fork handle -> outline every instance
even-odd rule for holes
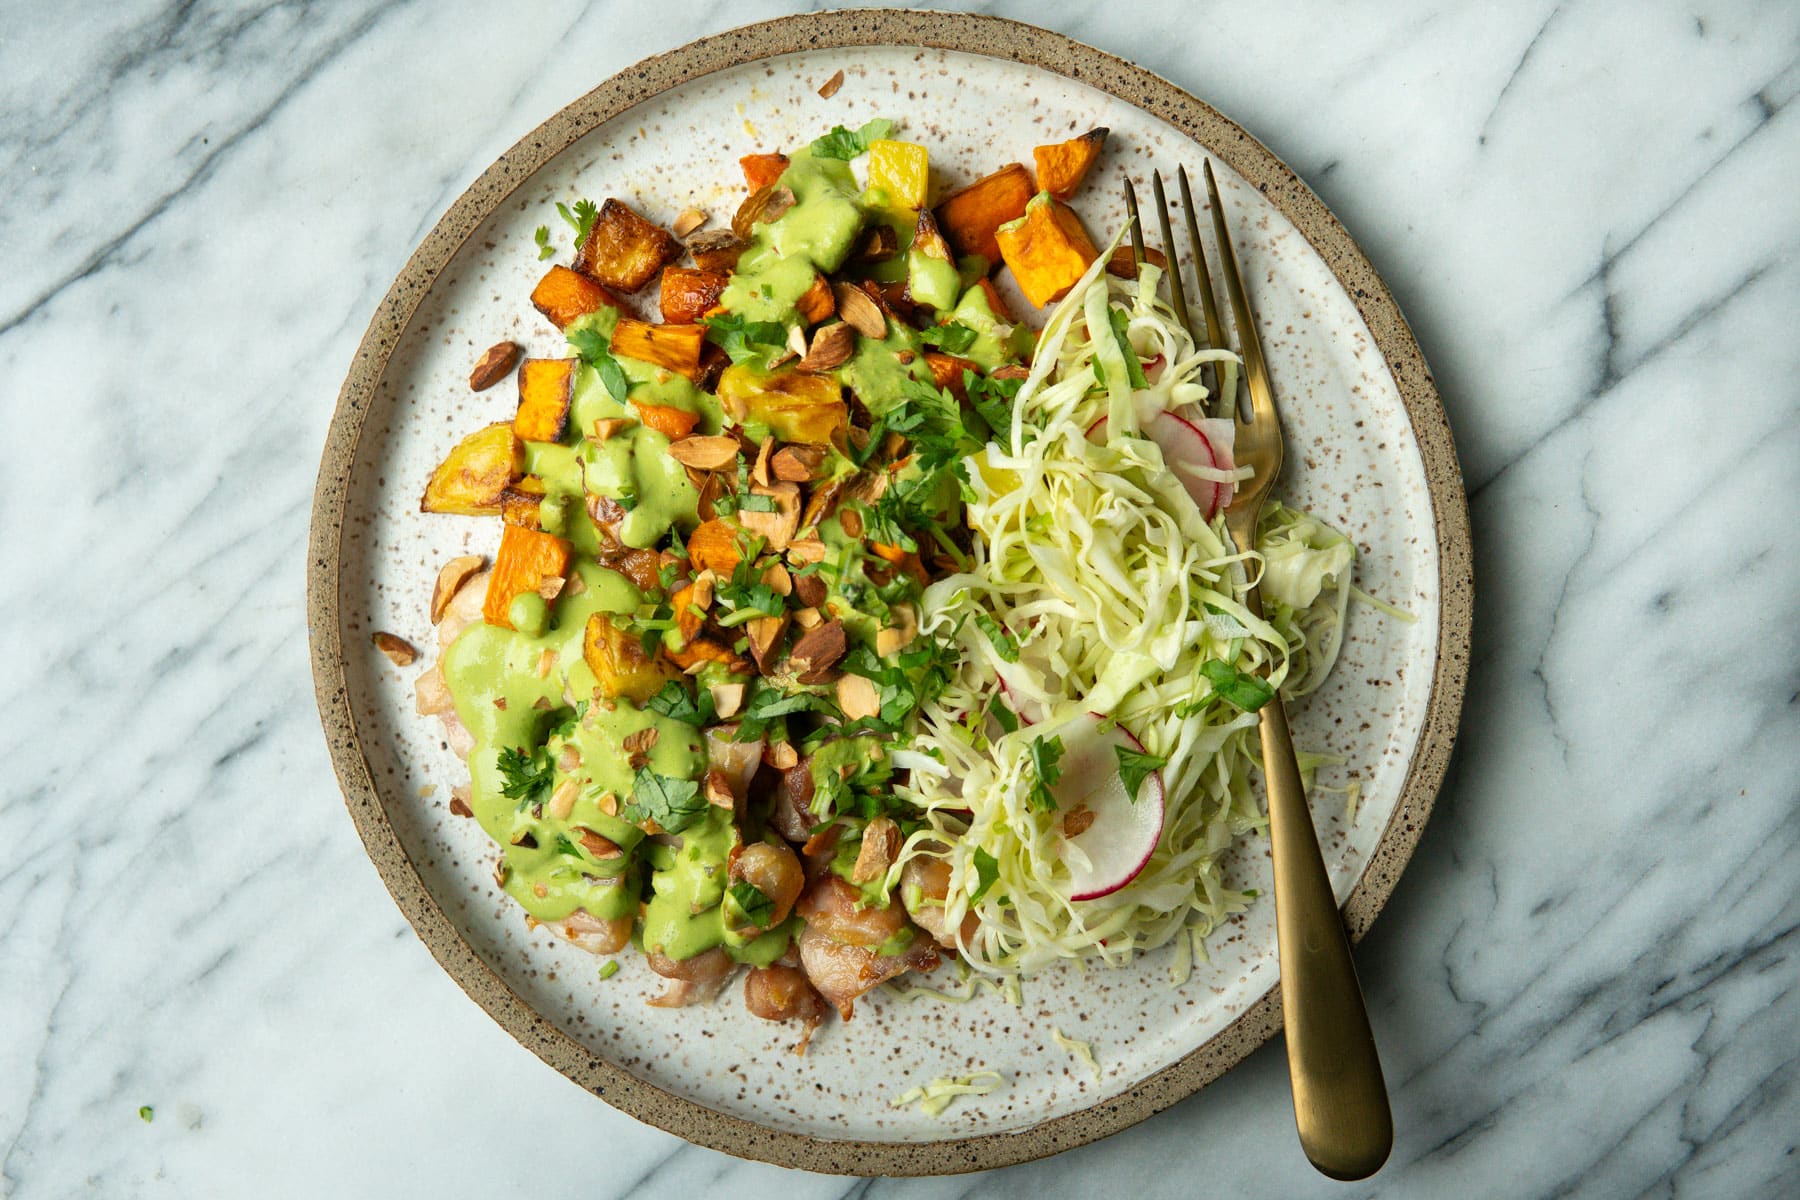
[[[1295,1117],[1303,1150],[1319,1171],[1338,1180],[1357,1180],[1373,1174],[1385,1161],[1392,1146],[1392,1119],[1381,1066],[1352,960],[1348,939],[1324,865],[1294,752],[1284,707],[1278,694],[1260,710],[1260,730],[1268,801],[1283,1010]],[[1260,615],[1260,599],[1251,588],[1250,603]]]

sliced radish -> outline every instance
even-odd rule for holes
[[[1195,423],[1169,412],[1163,411],[1151,415],[1143,430],[1161,449],[1166,463],[1179,479],[1207,520],[1230,503],[1234,484],[1204,477],[1200,471],[1232,470],[1229,439],[1234,435],[1232,422],[1219,420],[1207,420]],[[1108,418],[1102,417],[1086,430],[1088,441],[1104,441]],[[1221,455],[1215,440],[1219,435],[1222,426],[1226,449]]]
[[[1087,863],[1069,860],[1071,899],[1088,900],[1106,896],[1128,885],[1150,860],[1162,832],[1165,809],[1164,786],[1159,771],[1145,777],[1135,801],[1125,792],[1115,747],[1143,750],[1141,742],[1117,724],[1102,732],[1105,717],[1087,712],[1062,727],[1059,733],[1063,743],[1062,774],[1052,790],[1064,815],[1080,804],[1093,814],[1092,823],[1066,842],[1080,849]]]
[[[1227,471],[1235,470],[1234,454],[1235,434],[1235,423],[1232,419],[1208,418],[1195,423],[1209,443],[1215,464],[1219,469]],[[1229,507],[1235,490],[1235,482],[1221,482],[1214,484],[1218,494],[1215,511]]]

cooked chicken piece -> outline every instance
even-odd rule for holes
[[[932,936],[940,946],[953,949],[958,947],[957,933],[946,928],[943,901],[947,895],[950,876],[950,864],[942,859],[927,857],[910,859],[902,869],[900,881],[900,894],[913,921]],[[962,945],[973,944],[980,921],[973,912],[968,912],[961,924]]]
[[[622,950],[629,942],[634,920],[629,915],[613,919],[598,918],[579,908],[562,920],[545,922],[545,927],[582,949],[595,954],[611,954]]]
[[[805,974],[795,967],[777,964],[767,967],[753,968],[746,981],[745,1002],[749,1011],[761,1018],[772,1021],[803,1020],[806,1024],[805,1031],[794,1052],[803,1056],[815,1031],[823,1019],[826,1011],[823,1000],[810,984]]]
[[[713,1001],[737,966],[721,947],[714,948],[685,960],[673,960],[653,951],[646,951],[645,957],[652,971],[670,981],[661,995],[651,998],[647,1003],[655,1007],[676,1008]]]
[[[855,1000],[874,987],[909,970],[930,971],[938,965],[939,957],[937,946],[925,938],[914,939],[903,954],[879,958],[872,950],[837,941],[809,922],[799,936],[800,956],[806,976],[822,997],[836,1008],[843,1019],[851,1020]]]

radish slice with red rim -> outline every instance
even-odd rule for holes
[[[1120,890],[1138,876],[1152,857],[1162,833],[1165,810],[1164,784],[1159,771],[1145,776],[1135,801],[1127,793],[1119,771],[1117,746],[1142,751],[1144,747],[1129,731],[1118,725],[1103,729],[1105,718],[1088,712],[1065,724],[1058,733],[1062,740],[1061,776],[1053,789],[1063,821],[1079,805],[1094,815],[1090,824],[1065,842],[1082,853],[1065,860],[1070,871],[1070,895],[1073,900],[1094,900]]]

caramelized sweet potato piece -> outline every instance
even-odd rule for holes
[[[752,154],[741,157],[739,161],[749,191],[753,193],[776,183],[789,164],[787,155],[774,153],[770,154]]]
[[[585,661],[594,674],[600,691],[607,697],[629,699],[638,704],[645,703],[660,690],[663,684],[678,677],[678,673],[658,656],[645,652],[638,636],[617,626],[609,614],[596,612],[590,616],[584,632],[583,653]]]
[[[824,276],[815,274],[812,284],[796,303],[796,310],[807,324],[818,324],[836,313],[835,299],[831,286]]]
[[[1045,192],[1031,199],[1024,216],[1000,228],[996,234],[1001,254],[1029,302],[1040,308],[1064,295],[1098,255],[1074,210]]]
[[[767,425],[779,442],[830,445],[840,443],[848,424],[848,410],[836,379],[785,368],[766,373],[746,364],[734,364],[723,371],[716,392],[728,415],[739,424],[757,422]]]
[[[687,544],[691,567],[697,572],[710,569],[719,577],[729,576],[742,558],[736,527],[722,518],[714,518],[701,523],[690,535]]]
[[[673,406],[656,405],[632,401],[642,423],[673,440],[678,440],[689,435],[699,420],[699,415]]]
[[[572,546],[566,539],[521,526],[508,524],[504,526],[502,540],[496,555],[483,606],[483,617],[488,624],[512,629],[508,614],[511,603],[519,594],[538,591],[548,579],[565,577],[571,560]]]
[[[705,327],[695,324],[653,324],[622,316],[617,323],[609,345],[612,354],[652,364],[693,379],[699,375],[702,349],[705,343]]]
[[[677,257],[683,247],[667,230],[650,222],[621,201],[610,197],[604,204],[577,253],[574,269],[608,286],[627,292],[637,291],[650,281],[665,263]]]
[[[734,268],[747,243],[730,230],[717,230],[697,234],[688,240],[687,248],[699,269],[707,272],[728,273]]]
[[[1109,131],[1106,127],[1097,127],[1073,139],[1055,144],[1038,146],[1034,150],[1038,190],[1049,192],[1060,200],[1068,200],[1083,181],[1099,156]]]
[[[531,294],[531,303],[561,330],[578,318],[606,307],[619,307],[619,299],[599,282],[567,267],[556,264],[538,283]]]
[[[956,255],[980,254],[994,264],[1002,257],[994,235],[998,227],[1021,217],[1034,193],[1030,172],[1022,164],[1012,163],[945,198],[937,208],[938,222]]]
[[[664,321],[679,325],[696,323],[716,306],[728,283],[729,275],[720,272],[668,266],[663,272],[660,283],[660,311]]]
[[[664,649],[663,654],[684,672],[707,662],[719,663],[735,674],[750,674],[753,668],[751,662],[724,645],[709,638],[701,637],[686,643],[681,650]]]
[[[551,443],[559,442],[567,431],[573,392],[575,359],[525,359],[518,372],[520,400],[512,428],[521,440]]]
[[[494,515],[500,512],[502,492],[523,474],[524,450],[510,423],[501,422],[466,436],[435,469],[423,495],[420,511],[466,515]]]
[[[516,525],[535,530],[540,528],[540,504],[546,492],[544,481],[536,476],[527,475],[505,488],[501,497],[501,514],[505,524]]]
[[[928,351],[923,355],[931,372],[934,384],[941,389],[947,389],[960,399],[965,394],[963,371],[975,370],[979,373],[979,366],[971,360],[946,353]]]

